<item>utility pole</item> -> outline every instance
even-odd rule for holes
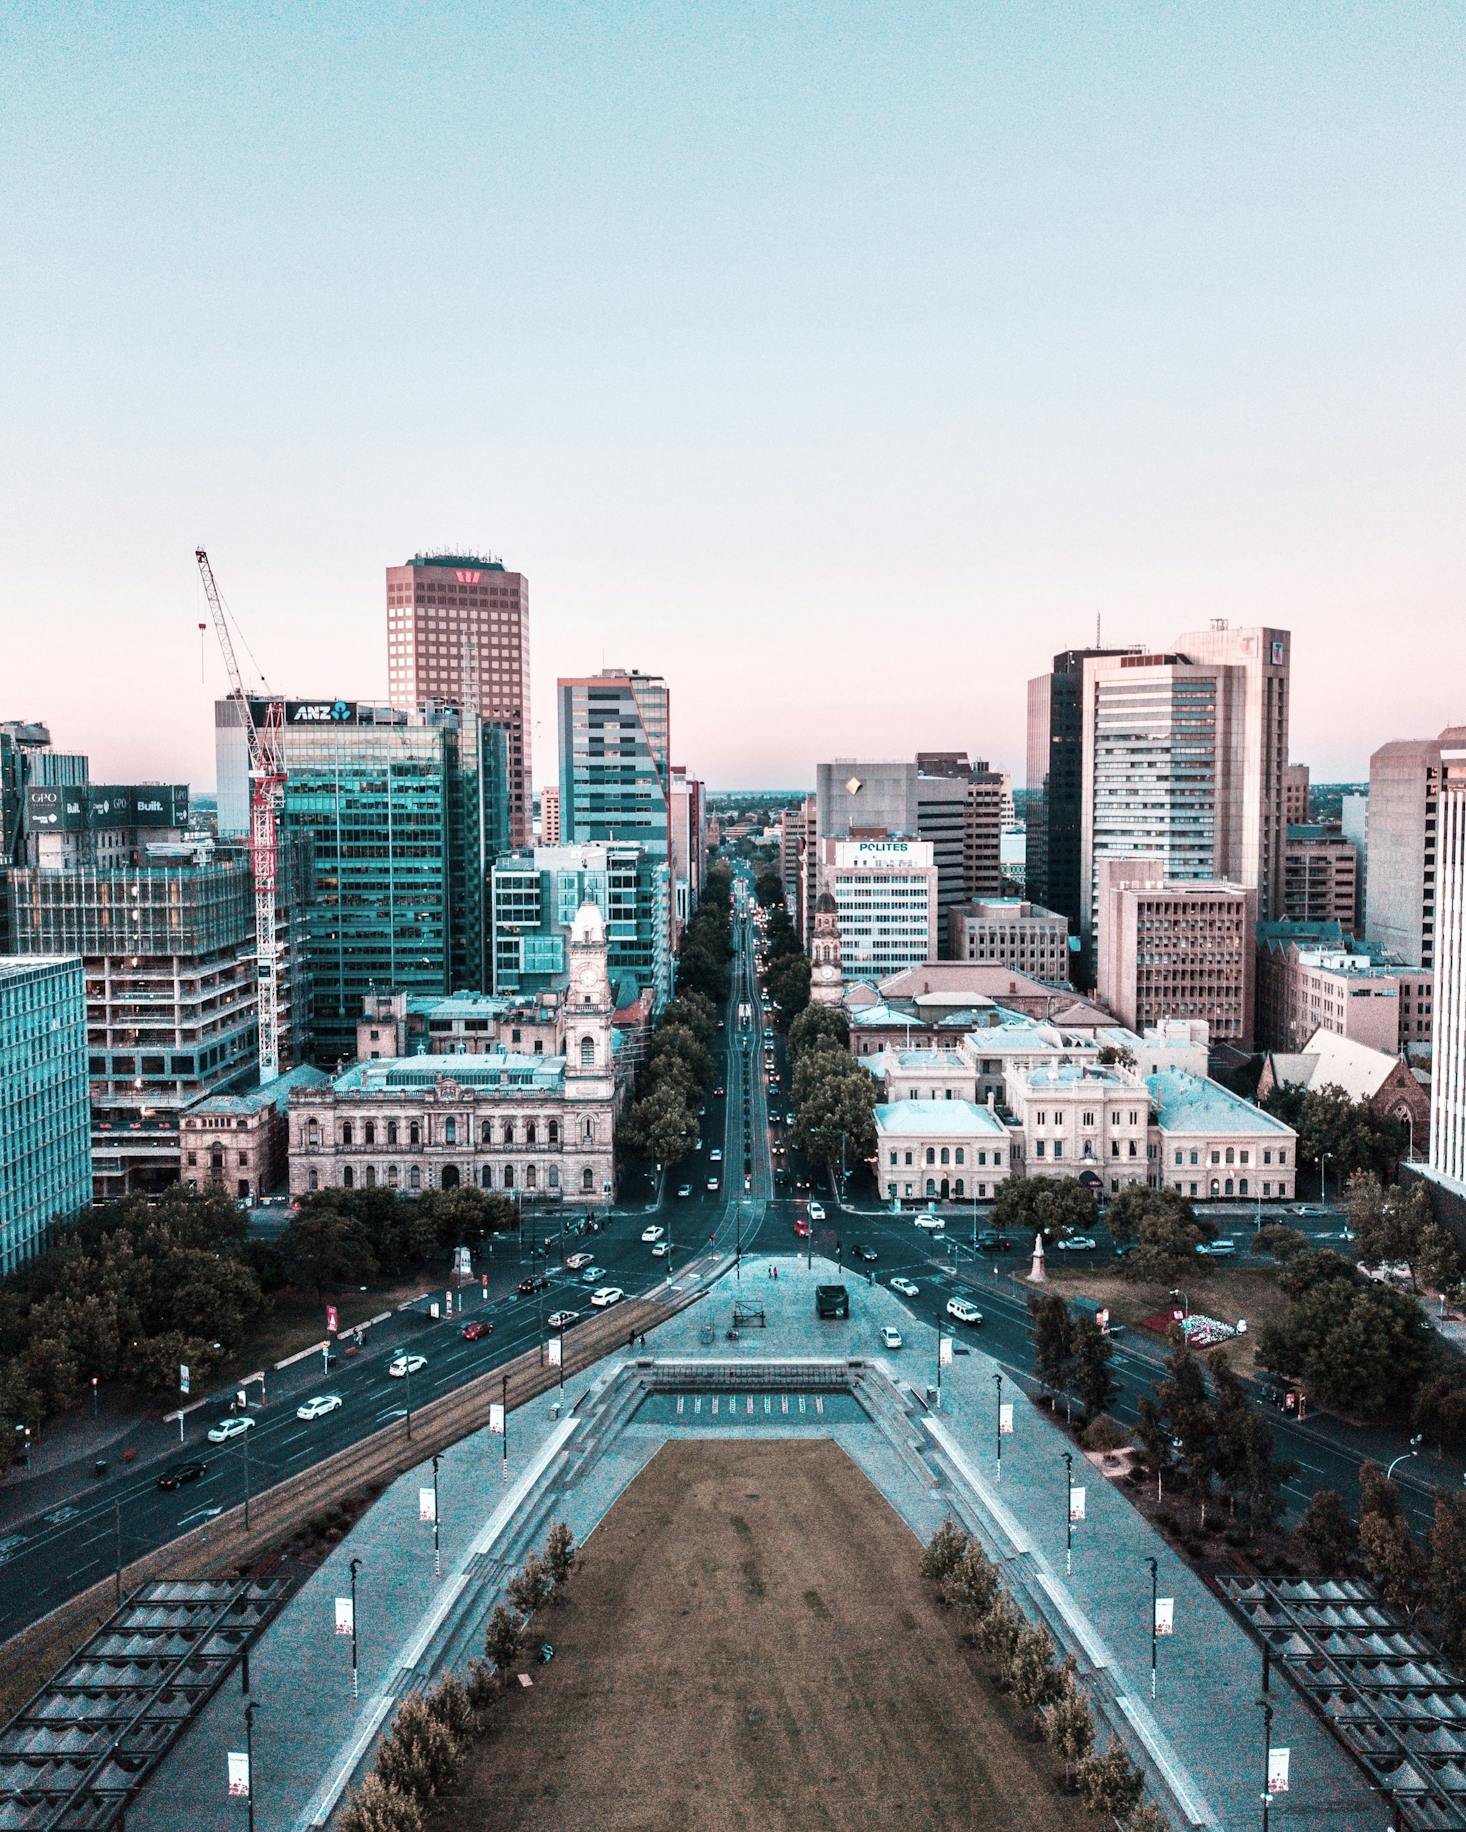
[[[245,1518],[244,1523],[247,1529],[250,1525],[251,1491],[251,1477],[249,1457],[249,1434],[247,1430],[242,1437],[245,1496]]]

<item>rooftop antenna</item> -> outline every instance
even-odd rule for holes
[[[1096,611],[1096,648],[1102,648],[1102,612]]]

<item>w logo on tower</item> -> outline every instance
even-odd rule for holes
[[[465,584],[478,584],[482,575],[479,571],[459,569],[455,571],[455,577],[458,583]]]

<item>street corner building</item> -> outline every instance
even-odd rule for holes
[[[509,1049],[365,1059],[321,1085],[295,1090],[290,1101],[289,1187],[295,1198],[318,1190],[385,1187],[410,1193],[469,1186],[505,1194],[521,1204],[603,1204],[614,1197],[614,1124],[616,1101],[612,1031],[613,1009],[604,918],[593,904],[584,904],[575,917],[568,943],[569,978],[562,1054],[536,1055]]]

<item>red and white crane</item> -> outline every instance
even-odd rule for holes
[[[277,834],[286,778],[282,741],[284,702],[272,697],[266,701],[263,721],[258,723],[238,665],[229,626],[206,551],[200,547],[195,556],[248,745],[250,786],[250,852],[254,887],[259,1076],[262,1085],[280,1074],[281,988],[276,902],[278,863]]]

